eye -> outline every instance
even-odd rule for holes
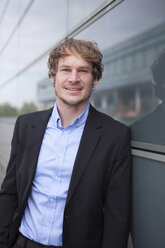
[[[83,69],[81,69],[80,72],[87,73],[88,71],[89,70]]]
[[[63,68],[62,71],[67,72],[69,72],[69,69],[67,68]]]

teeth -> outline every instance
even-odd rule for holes
[[[71,89],[73,88],[67,90],[74,91],[79,91],[81,89],[73,89],[75,88]]]

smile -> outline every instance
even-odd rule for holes
[[[72,88],[66,88],[67,90],[72,91],[80,91],[82,89]]]

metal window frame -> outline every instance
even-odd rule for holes
[[[67,33],[69,34],[66,34],[65,38],[73,37],[84,30],[85,29],[89,26],[95,22],[108,12],[115,7],[124,0],[109,0],[107,1],[106,1],[102,4],[86,18],[76,26]]]
[[[148,143],[135,141],[131,141],[131,151],[133,156],[136,156],[144,158],[151,160],[154,160],[160,162],[165,162],[165,145],[163,145]]]

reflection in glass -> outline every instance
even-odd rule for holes
[[[82,0],[67,0],[68,2],[68,22],[67,24],[68,28],[67,32],[68,31],[73,28],[82,21],[86,18],[102,4],[106,0]]]
[[[161,145],[165,145],[165,50],[162,51],[162,52],[154,62],[151,68],[154,83],[155,95],[160,99],[160,103],[156,109],[152,112],[136,122],[132,125],[131,124],[132,135],[132,139],[138,141],[146,142],[149,143],[153,143]]]
[[[92,102],[94,103],[95,107],[121,121],[128,125],[131,124],[140,118],[153,111],[159,103],[159,99],[155,96],[150,67],[158,53],[164,48],[165,40],[165,14],[165,2],[158,0],[145,0],[147,1],[140,0],[136,1],[126,0],[112,10],[107,14],[76,36],[78,38],[95,40],[103,52],[104,72],[103,77],[96,89],[92,97]]]
[[[48,53],[47,51],[44,67],[42,65],[43,54],[53,46],[61,39],[63,38],[67,31],[67,0],[60,1],[56,0],[35,0],[28,10],[21,22],[17,27],[14,33],[0,57],[0,104],[7,102],[14,106],[21,107],[25,101],[32,101],[38,103],[36,92],[37,90],[37,83],[46,78],[47,76],[47,61]],[[9,3],[1,24],[0,33],[0,49],[2,48],[10,35],[13,31],[22,16],[30,1],[28,0],[21,1],[17,0],[11,0]],[[13,76],[22,71],[17,79]],[[6,83],[10,78],[10,83]],[[1,88],[2,84],[6,87]],[[36,58],[39,63],[36,63]]]

